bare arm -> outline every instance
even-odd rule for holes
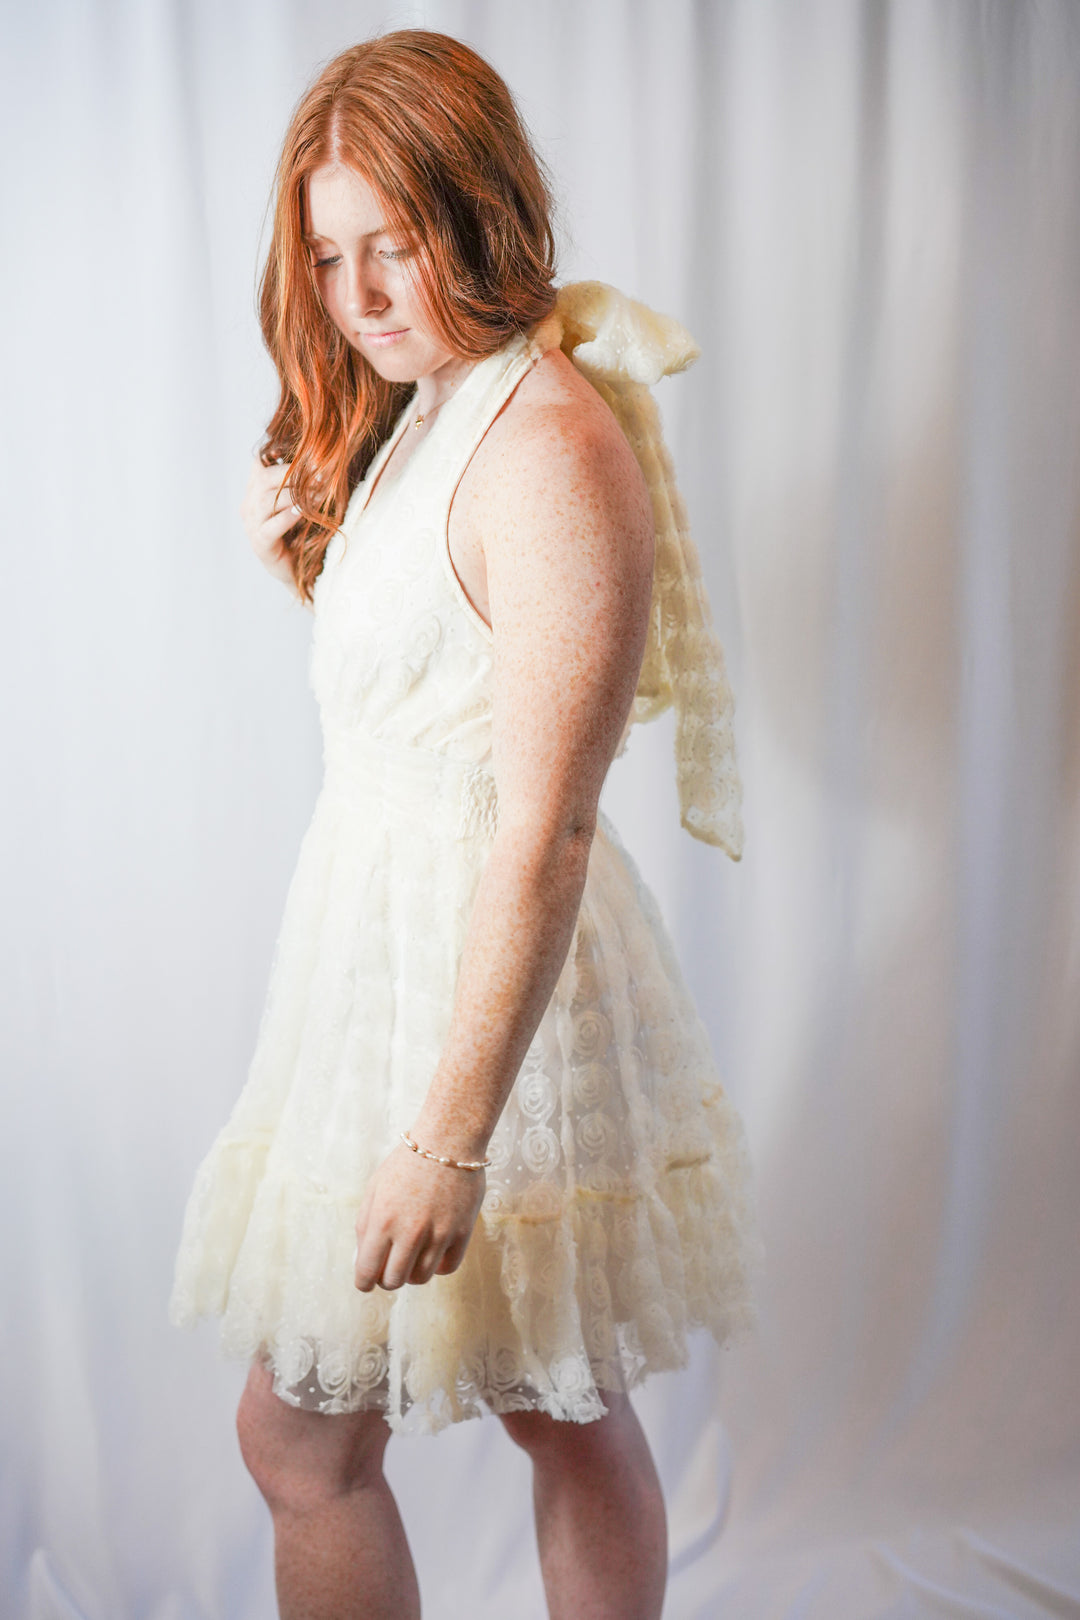
[[[632,701],[645,643],[652,576],[653,527],[648,494],[633,455],[611,418],[576,402],[535,408],[507,435],[484,491],[484,548],[495,657],[493,760],[499,801],[498,829],[478,889],[466,936],[446,1045],[412,1133],[420,1145],[455,1158],[481,1158],[565,961],[584,885],[599,795]],[[483,1196],[483,1176],[435,1166],[401,1146],[381,1166],[358,1221],[357,1287],[421,1282],[460,1263]]]
[[[512,447],[522,464],[503,468],[497,506],[499,519],[485,539],[488,593],[495,640],[494,763],[499,805],[498,831],[478,889],[466,939],[447,1044],[413,1135],[456,1157],[482,1156],[565,960],[584,885],[599,796],[632,700],[644,647],[652,570],[652,526],[647,494],[625,442],[575,424],[567,408],[550,407],[533,413]]]

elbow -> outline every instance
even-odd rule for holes
[[[558,829],[538,841],[536,872],[538,885],[551,887],[553,891],[569,892],[579,898],[585,884],[596,825],[595,815],[582,814],[567,818]]]
[[[598,808],[596,803],[591,797],[587,800],[579,798],[567,805],[562,806],[556,820],[557,828],[563,838],[573,841],[591,842],[596,830]]]
[[[597,824],[597,807],[580,804],[553,812],[539,813],[536,809],[499,811],[497,842],[512,852],[515,860],[537,872],[542,880],[560,868],[586,867]]]
[[[588,850],[594,838],[597,824],[596,808],[592,812],[577,814],[568,821],[565,831],[565,838],[571,846]]]
[[[559,844],[563,865],[572,876],[573,881],[578,881],[583,885],[588,866],[591,848],[596,829],[596,818],[595,814],[575,817],[564,826]]]

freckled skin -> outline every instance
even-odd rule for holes
[[[481,1159],[566,958],[584,886],[600,791],[630,708],[644,651],[652,580],[654,535],[650,500],[640,469],[611,411],[557,348],[535,362],[489,428],[455,491],[448,530],[451,558],[464,590],[494,631],[493,760],[500,819],[470,917],[445,1047],[411,1134],[421,1145],[459,1159]],[[272,1393],[270,1372],[257,1361],[251,1368],[236,1420],[244,1459],[273,1513],[280,1620],[418,1620],[419,1595],[408,1544],[380,1464],[389,1432],[377,1411],[326,1417],[291,1407]],[[556,1421],[539,1412],[506,1414],[502,1426],[532,1459],[538,1548],[551,1620],[659,1620],[666,1581],[666,1517],[655,1466],[629,1398],[605,1390],[606,1417],[586,1424]],[[330,317],[384,377],[417,381],[416,409],[433,413],[472,369],[425,331],[412,267],[388,255],[380,201],[355,174],[331,164],[311,176],[305,223],[327,263],[316,275]],[[356,1288],[417,1286],[459,1267],[483,1202],[485,1174],[442,1167],[396,1146],[373,1176],[357,1219]],[[280,540],[293,524],[285,469],[254,462],[241,512],[254,550],[272,574],[293,582]],[[437,414],[416,431],[405,430],[379,477],[399,478]],[[360,332],[408,328],[404,341],[382,353],[365,348]]]

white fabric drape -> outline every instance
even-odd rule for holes
[[[272,163],[292,102],[322,59],[376,27],[423,23],[469,38],[507,76],[555,173],[564,204],[562,279],[601,278],[686,323],[703,358],[657,390],[734,688],[746,840],[739,866],[679,830],[668,716],[635,732],[603,801],[661,899],[754,1150],[769,1263],[757,1343],[648,1384],[637,1400],[668,1490],[673,1558],[669,1620],[864,1620],[875,1617],[1080,1615],[1080,1318],[1075,1261],[1080,1192],[1080,9],[1068,0],[742,0],[380,6],[365,0],[48,0],[3,8],[0,82],[4,126],[3,411],[4,928],[0,1614],[42,1620],[261,1620],[274,1612],[269,1517],[240,1460],[231,1423],[244,1369],[218,1360],[213,1330],[181,1335],[164,1315],[180,1216],[194,1166],[235,1096],[250,1056],[285,887],[319,782],[319,744],[305,675],[310,619],[252,560],[235,511],[273,388],[253,317],[253,284]],[[531,1532],[527,1463],[490,1420],[388,1453],[432,1620],[537,1620],[544,1612]]]

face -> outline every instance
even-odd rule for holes
[[[454,373],[463,363],[428,329],[419,284],[419,252],[389,228],[379,195],[356,173],[335,163],[314,169],[304,186],[304,230],[319,293],[335,325],[383,378],[397,383]]]

